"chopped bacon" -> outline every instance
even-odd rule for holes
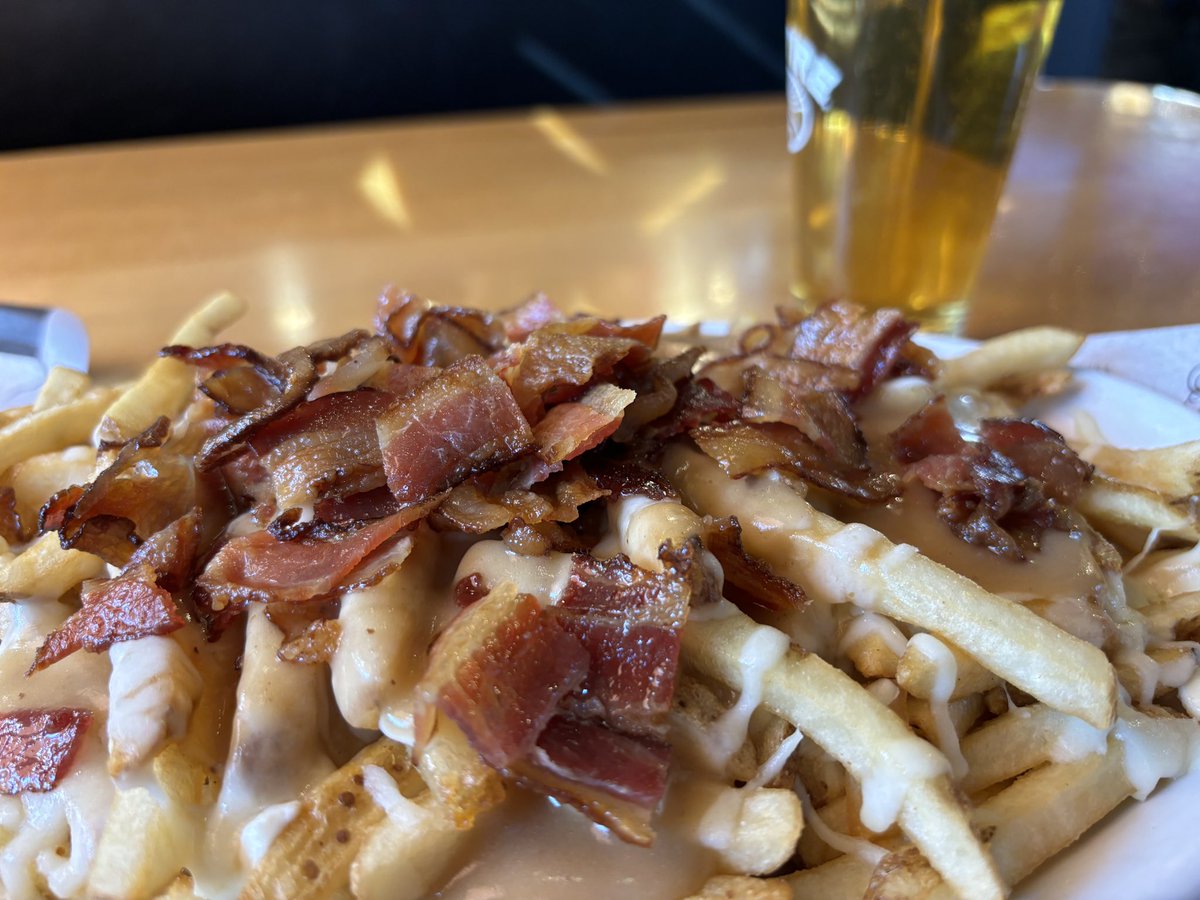
[[[657,347],[667,317],[661,314],[644,320],[631,322],[619,322],[608,320],[597,320],[585,333],[592,336],[630,338],[644,345],[650,351]]]
[[[475,534],[481,534],[503,527],[518,518],[530,526],[545,522],[573,522],[578,518],[580,507],[607,494],[577,463],[567,463],[562,472],[551,476],[531,489],[517,488],[505,490],[493,486],[491,490],[485,489],[482,479],[475,479],[459,485],[451,491],[434,515],[434,522],[439,526]]]
[[[716,519],[706,519],[703,537],[704,546],[720,562],[725,580],[724,596],[746,611],[751,612],[753,607],[779,612],[802,608],[807,602],[806,595],[798,585],[773,573],[761,560],[750,555],[742,545],[740,524],[735,516]]]
[[[677,629],[682,627],[687,615],[688,597],[685,584],[669,573],[652,572],[635,565],[623,553],[604,561],[583,553],[574,557],[568,583],[561,599],[561,606],[566,609],[581,610],[618,617],[625,621],[649,622]]]
[[[242,366],[217,371],[200,384],[200,391],[213,400],[221,411],[236,416],[247,415],[272,400],[279,393],[274,383],[262,370],[251,366]]]
[[[893,374],[899,365],[916,325],[905,320],[900,312],[892,309],[870,311],[847,301],[836,301],[824,305],[798,322],[789,356],[829,365],[841,366],[857,373],[861,379],[855,394],[860,396],[869,393],[873,387]]]
[[[507,386],[477,357],[469,357],[453,365],[387,411],[376,423],[388,485],[397,499],[406,504],[420,503],[475,474],[498,466],[525,452],[532,445],[533,434]]]
[[[203,515],[198,506],[160,530],[139,546],[132,556],[127,567],[132,570],[139,566],[148,566],[153,573],[155,583],[172,594],[184,591],[189,580],[202,543]]]
[[[426,365],[448,365],[470,355],[487,355],[504,344],[504,329],[491,315],[475,310],[457,307],[438,306],[430,301],[410,293],[388,288],[380,298],[376,319],[376,331],[389,339],[402,362]]]
[[[214,610],[221,610],[231,603],[249,600],[298,602],[325,596],[337,589],[370,554],[407,524],[415,520],[407,511],[365,525],[357,530],[329,540],[305,539],[280,541],[264,530],[228,540],[208,563],[196,583]]]
[[[571,459],[597,446],[616,431],[621,424],[624,410],[637,396],[634,391],[603,383],[593,387],[578,401],[559,404],[551,408],[533,430],[533,438],[538,447],[541,458],[547,463],[556,464]]]
[[[15,491],[10,485],[0,489],[0,538],[10,544],[20,543],[24,539],[21,518],[17,511]]]
[[[320,377],[308,396],[308,400],[315,400],[329,394],[353,391],[365,385],[379,373],[388,367],[387,342],[379,336],[370,336],[364,340],[348,359],[343,361],[332,371]]]
[[[285,641],[281,646],[277,655],[280,660],[305,665],[328,663],[332,660],[340,641],[340,625],[336,619],[318,619],[310,624],[297,635]]]
[[[905,466],[905,480],[918,482],[938,494],[937,513],[963,541],[985,547],[1000,557],[1021,561],[1038,548],[1045,529],[1068,530],[1073,520],[1066,506],[1076,498],[1091,477],[1092,467],[1079,459],[1058,434],[1043,425],[1017,420],[985,420],[980,427],[979,441],[967,441],[961,434],[943,397],[936,399],[912,416],[892,436],[895,455]]]
[[[688,432],[703,425],[722,424],[732,421],[739,414],[739,404],[736,398],[705,378],[695,378],[685,382],[679,391],[677,400],[668,414],[646,426],[641,433],[648,442],[660,444],[671,438]]]
[[[500,313],[498,317],[504,328],[507,339],[514,343],[526,340],[533,332],[549,324],[563,321],[566,317],[545,294],[539,292],[517,307]]]
[[[897,478],[888,473],[874,472],[865,459],[860,462],[838,458],[816,444],[795,428],[781,423],[758,424],[743,422],[734,424],[702,426],[689,434],[704,453],[718,462],[726,473],[735,478],[775,469],[792,472],[819,486],[855,499],[876,502],[896,496],[898,492]]]
[[[336,338],[289,350],[274,359],[260,358],[254,367],[274,389],[271,396],[206,440],[196,458],[196,466],[202,471],[214,468],[242,451],[247,441],[268,425],[301,403],[318,380],[317,364],[341,359],[370,337],[365,331],[355,330]],[[189,351],[197,355],[206,351]]]
[[[648,847],[655,837],[649,819],[665,793],[670,755],[670,746],[648,737],[627,735],[594,722],[584,722],[558,715],[544,730],[532,755],[513,767],[511,774],[522,784],[575,807],[595,821],[609,828],[624,841]]]
[[[314,506],[314,517],[317,521],[334,524],[346,524],[381,518],[398,513],[401,509],[400,504],[385,485],[372,490],[343,497],[327,498],[318,501]]]
[[[384,486],[383,462],[375,430],[375,421],[396,401],[392,395],[371,389],[360,389],[342,393],[333,393],[302,403],[261,430],[248,442],[272,478],[277,506],[282,509],[305,504],[319,499],[357,494]]]
[[[613,437],[617,443],[629,443],[643,426],[668,414],[675,405],[679,395],[679,384],[689,378],[696,363],[703,354],[702,348],[695,347],[667,359],[654,361],[628,385],[637,391],[637,397],[626,409],[622,424]]]
[[[601,459],[593,463],[588,462],[589,472],[594,478],[598,486],[614,497],[627,496],[643,496],[653,500],[679,499],[679,494],[666,478],[656,470],[636,462]]]
[[[26,792],[39,793],[51,791],[69,771],[93,716],[92,711],[76,708],[21,709],[0,715],[0,794],[15,795]]]
[[[728,393],[740,395],[749,374],[756,372],[764,372],[781,382],[805,389],[810,392],[831,391],[850,393],[859,387],[861,379],[857,373],[840,365],[827,364],[805,359],[792,359],[770,355],[763,351],[749,354],[729,356],[709,362],[700,371],[699,376],[710,379]]]
[[[591,381],[608,377],[617,365],[640,348],[643,352],[647,346],[631,338],[594,336],[559,332],[541,331],[535,333],[523,344],[518,346],[517,362],[499,372],[511,387],[521,409],[532,422],[540,417],[545,406],[574,399]]]
[[[81,608],[70,616],[61,626],[50,633],[37,651],[29,672],[36,672],[81,649],[94,653],[103,652],[116,643],[154,635],[166,635],[184,626],[186,621],[170,594],[155,583],[155,573],[149,565],[139,564],[116,578],[106,580],[85,582],[82,593]]]
[[[168,431],[168,421],[161,417],[143,433],[122,447],[115,460],[88,485],[68,488],[52,497],[43,509],[40,523],[42,530],[58,530],[63,547],[95,553],[111,565],[124,566],[142,541],[189,511],[196,504],[196,474],[189,459],[163,447]]]
[[[438,367],[401,363],[393,363],[380,371],[368,385],[386,391],[399,397],[408,397],[422,385],[436,378],[443,371]]]
[[[456,604],[461,608],[465,608],[482,599],[488,592],[488,587],[481,573],[473,572],[459,579],[453,587],[453,594]]]
[[[588,655],[578,640],[570,634],[529,594],[518,594],[506,584],[464,610],[439,637],[432,650],[429,666],[418,690],[425,703],[433,704],[460,727],[474,748],[491,766],[502,770],[530,752],[564,696],[580,684],[588,670]]]

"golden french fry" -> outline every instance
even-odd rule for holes
[[[1060,369],[1068,364],[1083,342],[1083,334],[1052,327],[1034,327],[1015,331],[986,341],[977,348],[957,358],[943,360],[939,384],[943,389],[962,388],[985,388],[1003,380],[1040,371]]]
[[[1129,549],[1140,550],[1151,532],[1156,530],[1161,537],[1175,538],[1194,542],[1200,540],[1200,525],[1197,521],[1196,512],[1183,505],[1170,503],[1169,498],[1147,488],[1097,476],[1087,488],[1077,502],[1077,508],[1101,532]]]
[[[986,668],[1049,705],[1081,717],[1099,727],[1108,727],[1114,719],[1117,677],[1101,650],[1069,635],[1015,603],[985,591],[969,579],[921,555],[912,547],[894,544],[863,524],[846,525],[816,509],[787,484],[771,476],[730,479],[715,462],[695,451],[673,445],[664,454],[664,470],[693,506],[708,514],[739,516],[747,549],[762,558],[781,575],[803,586],[817,603],[849,602],[929,631],[966,651]]]
[[[874,866],[851,854],[847,854],[815,867],[802,870],[784,878],[791,890],[794,900],[831,900],[835,898],[862,898],[871,882]]]
[[[373,830],[353,861],[350,871],[350,885],[355,900],[414,900],[431,895],[445,879],[449,862],[466,839],[465,831],[457,830],[436,805],[427,790],[419,801],[405,797],[391,777],[377,768],[368,766],[364,771],[368,788],[385,809],[386,817],[381,825]]]
[[[140,378],[105,409],[97,434],[104,441],[123,442],[142,432],[161,416],[175,417],[184,409],[194,390],[194,370],[180,360],[161,358],[154,361]],[[243,315],[247,308],[246,304],[232,294],[224,293],[214,297],[192,314],[173,335],[169,343],[196,346],[210,345],[219,333]]]
[[[32,411],[36,413],[79,399],[90,386],[91,380],[87,374],[61,366],[54,366],[50,370],[36,398]]]
[[[951,724],[956,734],[961,737],[977,721],[983,710],[983,700],[981,694],[971,694],[949,702],[947,708]],[[939,734],[934,712],[929,701],[910,697],[906,705],[908,723],[937,745],[939,738]]]
[[[364,787],[363,770],[365,766],[378,766],[386,772],[398,776],[414,790],[423,787],[411,768],[407,748],[386,738],[381,738],[356,755],[353,759],[304,793],[299,814],[287,824],[250,874],[240,896],[244,900],[327,898],[349,885],[351,865],[359,849],[383,822],[386,814]]]
[[[854,664],[859,673],[868,679],[897,677],[897,668],[900,658],[884,637],[874,633],[868,633],[848,643],[843,644],[846,655]]]
[[[24,550],[7,561],[0,560],[0,600],[21,597],[57,598],[85,580],[100,577],[106,573],[106,566],[100,558],[86,552],[62,549],[57,533],[52,532],[42,536]]]
[[[0,410],[0,429],[6,427],[12,423],[30,414],[33,408],[30,404],[25,406],[13,407],[8,409]]]
[[[773,788],[738,788],[714,782],[710,783],[698,782],[687,789],[683,819],[693,824],[698,842],[716,852],[723,871],[744,875],[764,875],[774,871],[792,857],[804,825],[802,803],[792,790]]]
[[[436,731],[422,749],[417,765],[420,774],[450,821],[459,829],[468,829],[472,827],[477,816],[500,803],[505,797],[504,782],[496,771],[484,763],[457,725],[445,717],[439,717]]]
[[[896,668],[895,677],[898,685],[912,696],[926,700],[931,697],[940,670],[935,660],[931,659],[925,651],[924,645],[917,643],[907,647]],[[954,700],[989,689],[1000,683],[998,678],[957,647],[945,645],[956,661],[956,681],[949,699]]]
[[[97,847],[85,895],[100,900],[141,900],[162,891],[179,872],[182,861],[190,859],[195,846],[196,830],[191,817],[168,799],[157,799],[146,787],[136,787],[116,793]]]
[[[55,492],[71,485],[87,483],[91,479],[96,463],[96,451],[89,446],[77,446],[31,457],[14,465],[9,472],[9,481],[14,490],[17,512],[22,524],[27,529],[36,527],[40,510]]]
[[[960,789],[970,795],[1010,779],[1054,759],[1066,760],[1090,753],[1103,753],[1106,745],[1104,732],[1068,715],[1041,704],[1015,708],[980,727],[963,739],[961,749],[968,763],[968,772],[960,782]]]
[[[792,900],[792,890],[784,879],[769,879],[732,875],[720,875],[709,878],[697,893],[689,896],[686,900]]]
[[[1088,455],[1089,460],[1105,475],[1115,480],[1138,486],[1158,493],[1174,500],[1200,493],[1200,440],[1187,443],[1152,449],[1122,449],[1102,444]]]
[[[93,429],[103,413],[117,393],[113,388],[95,388],[78,399],[19,418],[0,430],[0,475],[22,461],[34,456],[89,442]]]

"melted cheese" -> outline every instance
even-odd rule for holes
[[[463,556],[455,576],[455,581],[478,572],[490,588],[503,583],[512,583],[522,592],[531,593],[543,602],[553,604],[560,600],[569,583],[572,561],[571,554],[554,552],[538,557],[520,555],[512,551],[501,541],[481,541],[471,546]]]
[[[186,731],[193,707],[203,688],[201,676],[181,647],[170,637],[151,636],[116,644],[109,650],[112,672],[109,682],[110,713],[108,725],[109,769],[116,773],[138,765],[147,759],[168,740],[181,737]]]
[[[1181,703],[1187,713],[1195,719],[1200,719],[1200,671],[1191,677],[1188,682],[1179,689],[1178,694]]]
[[[930,661],[935,666],[935,676],[928,700],[937,733],[937,744],[949,762],[954,779],[961,779],[967,772],[967,763],[961,751],[958,735],[950,715],[949,701],[957,682],[957,661],[946,645],[930,634],[920,633],[909,639],[908,644]]]
[[[44,882],[55,895],[68,896],[82,893],[115,790],[107,772],[104,738],[107,723],[109,664],[107,655],[77,652],[29,678],[24,675],[45,635],[63,622],[71,610],[61,603],[42,599],[0,604],[0,624],[4,633],[0,645],[0,710],[70,706],[92,709],[94,716],[71,770],[51,792],[0,798],[0,819],[5,830],[16,834],[0,851],[0,894],[14,897],[39,896],[36,885]]]
[[[754,789],[765,785],[775,780],[781,773],[784,767],[796,750],[803,739],[803,734],[796,728],[780,744],[760,767],[754,778],[746,784],[746,789]]]
[[[836,831],[826,824],[814,807],[802,783],[797,780],[795,788],[803,804],[805,827],[812,829],[820,840],[833,849],[845,854],[853,854],[871,866],[877,866],[887,854],[886,850],[878,845],[864,839]]]
[[[915,782],[932,778],[945,773],[948,767],[946,758],[926,742],[914,736],[892,741],[879,749],[881,763],[873,768],[861,782],[862,801],[859,816],[864,826],[876,833],[883,833],[897,820],[910,786]]]
[[[909,643],[903,633],[893,621],[879,614],[868,612],[861,612],[851,618],[839,644],[839,651],[843,655],[858,642],[869,636],[876,636],[898,657],[903,655]]]
[[[1090,755],[1103,754],[1107,751],[1107,731],[1095,727],[1074,716],[1060,714],[1055,717],[1057,723],[1049,750],[1049,758],[1054,763],[1068,763],[1080,760]]]
[[[301,803],[297,800],[266,806],[243,826],[240,836],[240,847],[242,864],[246,870],[250,870],[258,864],[285,827],[293,821],[301,810]]]
[[[1150,717],[1127,708],[1122,711],[1112,735],[1122,744],[1124,771],[1137,799],[1144,800],[1161,779],[1180,777],[1192,768],[1200,750],[1200,731],[1195,720]]]

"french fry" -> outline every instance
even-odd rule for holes
[[[815,867],[802,870],[785,877],[795,900],[830,900],[834,898],[862,898],[871,882],[874,866],[851,854],[847,854]]]
[[[21,597],[57,598],[85,580],[100,577],[106,573],[105,564],[100,558],[86,552],[62,549],[57,533],[52,532],[42,536],[23,551],[6,562],[0,560],[0,600]]]
[[[790,648],[779,661],[764,669],[754,650],[775,630],[754,621],[725,600],[718,609],[690,618],[682,634],[682,655],[689,665],[740,692],[752,689],[746,660],[755,661],[754,676],[764,707],[787,720],[840,761],[863,788],[865,824],[885,827],[893,817],[936,869],[965,893],[968,888],[977,897],[1002,897],[1005,892],[986,853],[973,836],[964,811],[945,777],[946,761],[934,748],[914,736],[898,717],[860,685],[820,657]],[[627,518],[617,537],[623,552],[631,556],[680,537],[679,522],[694,513],[669,500]],[[882,794],[885,777],[893,789],[897,783],[904,786],[894,794]],[[680,469],[667,459],[667,475],[678,475]],[[867,795],[871,796],[872,820],[866,819]],[[663,532],[654,534],[655,523],[662,523]]]
[[[776,870],[792,856],[804,825],[802,803],[792,790],[772,788],[738,788],[715,782],[690,785],[687,792],[684,819],[693,823],[698,842],[716,852],[723,871],[744,875],[765,875]]]
[[[937,664],[925,653],[921,643],[908,646],[896,667],[895,677],[898,685],[914,697],[928,700],[932,694],[939,670]],[[957,664],[955,685],[950,697],[952,701],[972,694],[984,691],[1001,683],[997,677],[957,647],[947,645]]]
[[[769,879],[730,875],[720,875],[709,878],[697,893],[690,896],[685,900],[792,900],[792,890],[784,879]]]
[[[146,787],[136,787],[117,792],[97,847],[85,895],[96,900],[141,900],[162,891],[179,872],[180,861],[190,858],[195,844],[196,828],[186,812],[166,799],[156,798]]]
[[[186,405],[194,390],[194,369],[179,360],[162,358],[154,361],[142,376],[104,409],[97,433],[100,440],[117,443],[130,439],[143,431],[161,416],[175,417]],[[213,343],[217,335],[244,314],[247,305],[232,294],[222,293],[213,298],[191,315],[173,335],[169,343],[193,346],[203,346]]]
[[[418,553],[410,552],[398,569],[370,587],[347,593],[343,598],[338,619],[341,633],[330,667],[334,698],[344,719],[355,727],[373,729],[380,728],[380,715],[390,697],[408,697],[420,677],[430,631],[426,606],[420,600],[431,592],[430,571],[434,557],[428,532],[423,529],[416,538]]]
[[[1052,327],[1035,327],[1015,331],[986,341],[975,349],[959,357],[943,360],[939,386],[945,389],[956,388],[984,388],[1006,379],[1037,372],[1059,369],[1066,366],[1082,344],[1084,335]]]
[[[1200,441],[1152,449],[1122,449],[1103,444],[1087,455],[1089,460],[1103,473],[1112,479],[1141,487],[1173,499],[1183,498],[1200,492]]]
[[[415,791],[422,785],[410,766],[407,748],[385,738],[381,738],[363,750],[350,761],[303,794],[300,812],[279,834],[248,878],[240,896],[241,900],[294,900],[331,897],[349,885],[351,865],[359,849],[383,822],[386,814],[364,787],[363,768],[376,765],[390,774],[397,775]]]
[[[25,406],[16,407],[0,410],[0,429],[4,428],[16,421],[30,414],[33,408],[30,404]]]
[[[981,694],[972,694],[950,701],[947,705],[950,721],[957,735],[961,737],[977,720],[983,711],[983,700]],[[909,697],[907,705],[907,721],[935,744],[939,740],[935,717],[929,701]]]
[[[470,829],[474,824],[476,817],[501,802],[506,795],[503,781],[496,771],[485,764],[454,722],[445,717],[439,717],[436,730],[422,749],[417,765],[419,772],[448,819],[460,830]]]
[[[1077,502],[1077,509],[1102,533],[1131,550],[1140,550],[1153,530],[1162,537],[1173,538],[1194,542],[1200,540],[1200,530],[1195,511],[1178,504],[1172,504],[1169,499],[1150,489],[1096,476]]]
[[[35,412],[14,421],[0,430],[0,475],[18,463],[37,455],[59,450],[75,445],[89,443],[94,426],[118,392],[113,388],[96,388],[75,400]]]
[[[9,481],[15,493],[16,509],[24,528],[36,527],[40,510],[55,492],[74,484],[83,484],[90,481],[96,464],[96,451],[88,446],[77,446],[34,456],[15,464],[9,471]]]
[[[377,799],[384,797],[385,820],[370,835],[355,857],[350,870],[350,885],[355,900],[417,900],[433,893],[444,881],[449,862],[465,840],[464,832],[455,828],[435,805],[429,806],[432,799],[427,790],[419,801],[405,797],[390,776],[377,768],[368,766],[364,771],[368,787]]]
[[[61,366],[55,366],[50,369],[33,405],[32,412],[36,413],[77,400],[83,395],[90,385],[90,377],[84,373]]]
[[[968,763],[968,772],[959,785],[964,792],[971,795],[1020,775],[1055,758],[1068,758],[1089,752],[1102,753],[1106,747],[1104,732],[1093,728],[1079,720],[1040,704],[1015,708],[980,727],[963,739],[961,749]]]
[[[710,515],[739,515],[746,549],[764,559],[779,574],[803,586],[820,603],[850,602],[927,630],[963,649],[989,670],[1051,706],[1083,718],[1101,728],[1113,722],[1116,700],[1116,675],[1102,651],[1067,634],[1016,603],[987,592],[969,579],[928,559],[909,547],[896,545],[864,525],[846,525],[816,510],[788,485],[772,477],[730,479],[715,462],[697,452],[675,445],[664,454],[664,470],[693,506]]]

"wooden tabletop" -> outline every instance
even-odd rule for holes
[[[755,316],[788,299],[788,173],[782,97],[571,111],[544,109],[520,113],[162,141],[0,156],[0,300],[65,307],[78,313],[91,331],[95,371],[112,375],[137,369],[195,303],[221,289],[234,290],[254,305],[232,336],[271,351],[366,323],[380,288],[391,281],[446,302],[500,309],[541,288],[568,307],[626,317],[664,312],[687,319]],[[1039,321],[1104,331],[1200,320],[1200,97],[1133,85],[1061,84],[1035,92],[966,327],[978,337]]]

